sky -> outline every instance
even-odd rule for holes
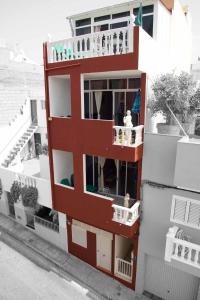
[[[0,0],[0,41],[5,39],[5,40],[14,44],[17,44],[22,47],[28,57],[38,63],[42,63],[42,43],[48,39],[48,34],[50,34],[54,40],[62,39],[70,37],[70,29],[68,23],[67,25],[66,17],[70,15],[96,8],[123,2],[122,0],[44,0]],[[184,4],[188,4],[192,18],[193,50],[193,62],[197,61],[197,57],[200,56],[200,20],[199,16],[200,8],[200,0],[179,0]]]

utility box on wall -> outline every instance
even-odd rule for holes
[[[174,185],[183,188],[195,191],[200,191],[200,139],[190,139],[186,137],[180,139],[177,143],[176,161],[175,166]]]

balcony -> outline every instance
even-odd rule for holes
[[[114,209],[113,219],[112,220],[119,223],[124,224],[128,226],[131,226],[138,220],[139,216],[139,211],[140,201],[137,201],[129,208],[114,204],[112,206]]]
[[[142,144],[142,135],[144,126],[142,125],[138,125],[140,126],[132,127],[132,128],[124,126],[113,126],[115,132],[114,137],[114,145],[126,146],[131,147],[136,147]]]
[[[133,26],[128,26],[128,27],[110,30],[88,34],[82,36],[78,36],[68,39],[49,43],[47,48],[48,58],[48,63],[52,63],[66,61],[74,60],[93,57],[105,56],[123,54],[129,53],[133,52]]]
[[[189,241],[189,238],[181,236],[180,237],[180,232],[184,232],[181,230],[176,226],[173,227],[169,228],[169,230],[166,236],[165,260],[166,261],[170,263],[175,262],[173,261],[178,262],[182,264],[191,268],[193,269],[190,269],[181,267],[187,272],[189,272],[198,276],[199,278],[200,274],[200,245],[193,243]]]

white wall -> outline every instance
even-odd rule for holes
[[[63,178],[67,178],[70,180],[71,175],[74,173],[73,168],[73,154],[70,152],[63,151],[57,150],[53,150],[53,157],[54,175],[54,179],[55,183],[60,183],[60,182]]]
[[[172,68],[174,68],[177,73],[183,70],[190,72],[191,63],[192,45],[192,37],[189,16],[187,17],[184,15],[182,7],[179,1],[175,0],[174,3],[174,9],[172,10],[171,27],[171,43],[170,47],[171,57]]]
[[[180,137],[174,136],[163,135],[146,133],[144,136],[144,150],[142,170],[142,180],[149,180],[160,183],[164,184],[173,185],[174,183],[175,161],[176,160],[177,142]]]
[[[66,78],[60,77],[55,77],[51,76],[53,77],[49,77],[49,88],[50,108],[50,114],[51,116],[62,117],[66,117],[71,114],[71,87],[70,78],[64,77]]]
[[[46,118],[46,109],[44,108],[43,107],[41,103],[41,101],[45,101],[42,99],[37,99],[37,109],[38,125],[40,127],[45,128],[47,127]]]
[[[45,155],[41,155],[39,156],[40,168],[40,177],[44,179],[50,180],[50,175],[49,160],[49,156]]]
[[[196,140],[196,142],[193,140],[187,141],[187,139],[185,138],[180,139],[177,144],[176,161],[175,169],[174,182],[175,185],[181,187],[191,190],[200,192],[200,140]]]

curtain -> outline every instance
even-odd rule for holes
[[[102,92],[100,91],[96,91],[95,93],[96,105],[97,107],[98,119],[100,119],[100,111],[102,99]]]
[[[104,187],[104,175],[103,168],[105,164],[106,159],[104,157],[100,157],[99,159],[100,171],[100,190],[103,191]]]

